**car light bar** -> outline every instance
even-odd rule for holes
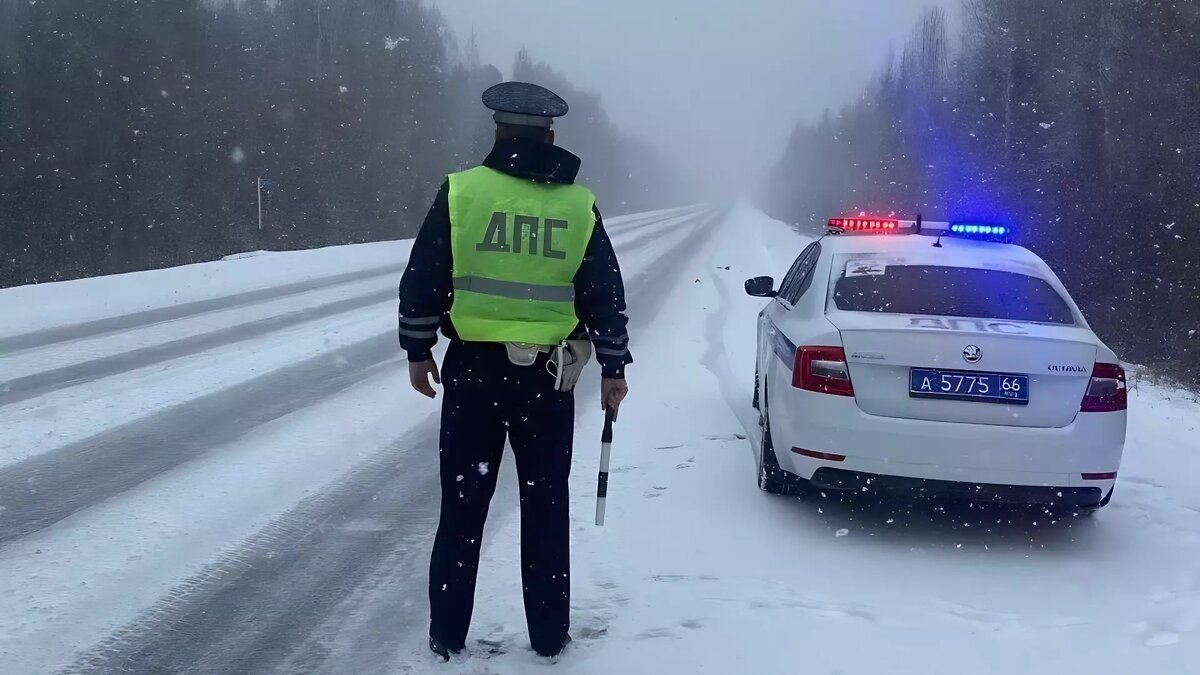
[[[949,234],[960,237],[992,241],[999,241],[1006,242],[1012,240],[1015,233],[1012,227],[1001,225],[957,223],[949,225]]]
[[[846,217],[832,218],[828,221],[827,230],[830,234],[840,235],[849,234],[879,235],[884,234],[925,234],[933,236],[943,236],[1001,243],[1011,243],[1015,237],[1015,230],[1012,226],[974,223],[957,223],[905,220],[861,215],[856,217]]]
[[[859,217],[833,218],[828,221],[827,231],[836,234],[857,233],[872,234],[911,233],[916,223],[909,221],[902,221],[892,218],[884,218],[861,216]]]

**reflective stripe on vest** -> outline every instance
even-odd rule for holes
[[[479,294],[518,300],[535,300],[553,302],[573,302],[575,294],[573,285],[569,287],[535,285],[477,277],[460,277],[454,279],[454,287],[456,291],[468,291]]]
[[[574,280],[595,227],[594,196],[583,186],[545,184],[516,178],[484,166],[450,176],[451,241],[455,295],[450,317],[461,340],[474,342],[516,342],[544,345],[559,344],[579,324],[574,305]]]

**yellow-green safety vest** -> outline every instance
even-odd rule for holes
[[[545,184],[514,177],[485,166],[449,176],[449,206],[451,227],[454,297],[450,316],[460,339],[471,342],[510,342],[553,346],[565,340],[579,322],[575,309],[574,280],[595,227],[594,194],[580,185]]]

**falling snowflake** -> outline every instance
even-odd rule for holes
[[[843,528],[836,531],[835,536],[841,538],[849,535],[850,531],[846,528]]]
[[[395,38],[385,37],[385,49],[389,50],[394,50],[402,43],[410,42],[411,39],[406,37],[399,37]]]
[[[489,472],[489,462],[482,462],[478,464],[478,471],[481,476],[486,476]]]
[[[122,81],[127,83],[130,82],[130,78],[127,76],[123,76],[121,77]]]
[[[245,153],[241,147],[238,146],[233,149],[231,153],[230,158],[235,164],[239,164],[245,161]]]
[[[339,86],[339,93],[344,94],[348,92],[348,88],[345,86]]]
[[[1048,130],[1052,128],[1054,126],[1053,123],[1052,123],[1043,122],[1038,125],[1043,129]]]
[[[455,477],[457,482],[461,482],[463,481],[465,477],[463,475],[459,475]]]

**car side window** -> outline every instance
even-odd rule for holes
[[[787,299],[787,291],[790,287],[794,286],[805,261],[808,249],[806,249],[799,254],[791,267],[785,276],[781,283],[778,296],[781,299]]]
[[[812,271],[819,256],[820,248],[819,243],[813,243],[800,254],[782,284],[779,293],[779,297],[790,305],[794,304],[799,298],[807,287],[806,280],[810,280]]]
[[[795,305],[811,286],[815,275],[815,270],[821,254],[821,247],[820,243],[814,243],[809,248],[807,252],[808,256],[788,300],[790,304]]]

